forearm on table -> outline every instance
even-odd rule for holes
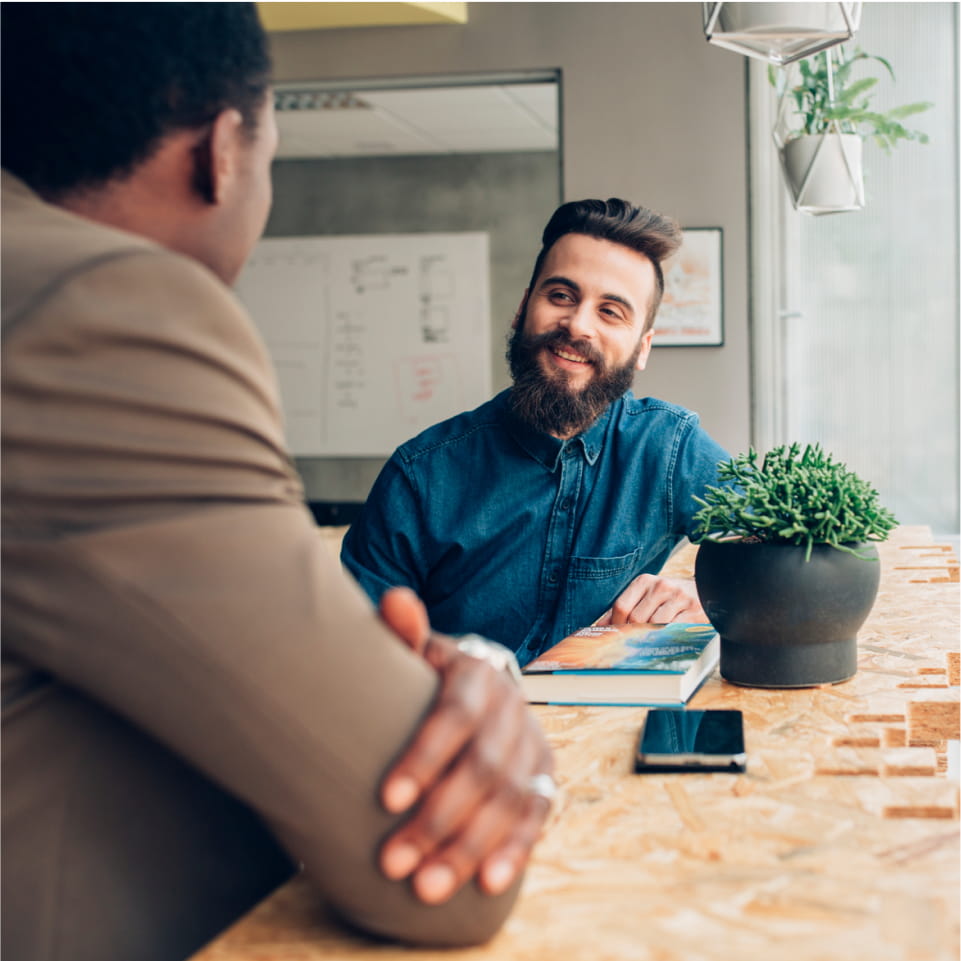
[[[388,882],[377,866],[378,847],[402,818],[384,812],[378,798],[379,783],[430,707],[437,682],[431,669],[389,634],[357,587],[344,574],[296,507],[278,505],[214,510],[138,529],[99,532],[51,544],[13,545],[6,588],[12,601],[21,653],[128,717],[259,812],[317,883],[322,894],[351,922],[380,935],[424,944],[467,944],[485,940],[497,930],[513,903],[517,887],[497,897],[482,895],[472,883],[445,905],[429,907],[414,899],[408,881]],[[39,571],[58,591],[40,587]]]

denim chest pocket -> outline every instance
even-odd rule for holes
[[[565,633],[570,633],[588,625],[605,613],[615,599],[639,572],[641,549],[637,549],[628,554],[611,557],[590,557],[572,556],[570,561],[563,619]]]

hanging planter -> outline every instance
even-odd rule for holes
[[[860,23],[862,2],[802,2],[798,3],[758,2],[706,2],[702,4],[705,36],[714,45],[778,65],[784,65],[850,39],[855,35]]]
[[[905,128],[901,121],[911,115],[927,109],[933,104],[918,102],[897,107],[883,114],[870,109],[870,102],[878,77],[853,78],[851,69],[858,63],[871,60],[882,64],[893,79],[893,70],[885,59],[867,54],[858,49],[849,57],[841,46],[778,70],[769,67],[769,77],[778,94],[778,109],[772,136],[778,149],[783,174],[795,209],[815,215],[861,209],[864,205],[862,154],[864,138],[871,137],[887,152],[900,140],[928,141],[924,133]]]
[[[797,210],[814,215],[862,209],[864,205],[864,195],[861,138],[856,134],[843,134],[835,128],[821,134],[800,136],[785,143],[780,152],[784,178],[791,193],[793,205]]]

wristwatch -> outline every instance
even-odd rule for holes
[[[467,634],[457,640],[457,646],[460,651],[471,657],[488,662],[494,669],[506,672],[515,683],[521,684],[521,671],[515,655],[513,651],[500,643],[488,640],[476,634]]]

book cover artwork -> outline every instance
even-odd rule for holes
[[[719,658],[719,638],[710,624],[678,622],[666,625],[590,626],[564,639],[524,668],[523,682],[527,699],[534,703],[651,705],[653,704],[684,704],[715,667]]]
[[[553,647],[527,666],[525,670],[530,673],[585,670],[641,671],[685,673],[716,634],[710,624],[673,623],[665,625],[592,626],[577,632]]]

